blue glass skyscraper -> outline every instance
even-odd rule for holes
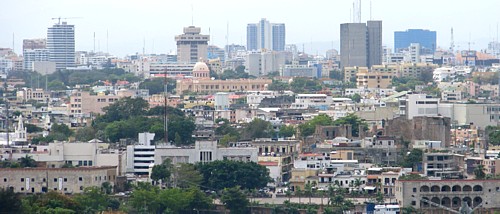
[[[435,52],[437,46],[436,41],[436,31],[433,31],[421,29],[409,29],[405,31],[398,31],[394,32],[394,48],[395,52],[399,52],[403,49],[405,49],[409,47],[411,43],[419,43],[421,46],[421,53],[427,54]]]

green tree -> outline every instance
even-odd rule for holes
[[[160,190],[159,188],[152,186],[149,183],[147,184],[136,187],[129,198],[128,205],[138,213],[158,213],[162,205],[158,200],[158,197]]]
[[[209,163],[200,163],[196,164],[196,169],[202,174],[203,178],[202,186],[206,187],[212,190],[220,190],[237,186],[240,186],[245,189],[259,189],[265,187],[271,180],[268,169],[254,162],[246,162],[225,160],[221,161],[217,160]]]
[[[83,193],[78,195],[74,198],[76,202],[80,204],[83,209],[81,212],[86,213],[96,213],[104,211],[111,207],[112,203],[111,200],[107,194],[98,187],[89,187],[85,189]]]
[[[229,209],[231,214],[244,214],[248,212],[248,207],[250,203],[245,194],[240,190],[239,186],[234,186],[236,187],[229,188],[225,188],[221,197],[221,202]]]
[[[317,92],[322,90],[322,86],[320,82],[316,79],[311,79],[303,77],[298,77],[293,79],[292,83],[290,85],[292,91],[296,93],[312,93]]]
[[[136,98],[125,97],[125,98],[120,99],[112,104],[108,106],[103,108],[105,114],[97,120],[107,122],[111,122],[128,119],[134,116],[138,116],[145,115],[149,106],[148,102],[140,97]]]
[[[473,170],[476,179],[485,179],[486,175],[486,173],[484,171],[484,165],[478,165],[474,168],[474,172]]]
[[[33,133],[42,132],[43,130],[43,129],[35,125],[27,123],[24,123],[24,127],[26,128],[28,133]]]
[[[181,163],[175,167],[174,168],[173,178],[175,183],[177,187],[182,188],[192,188],[200,186],[203,180],[203,177],[201,173],[197,170],[193,164]]]
[[[67,125],[63,124],[54,123],[51,127],[50,131],[52,132],[50,134],[55,136],[60,135],[61,135],[66,139],[73,135],[73,132]]]
[[[405,156],[402,163],[401,164],[402,167],[408,168],[412,168],[422,161],[423,155],[423,151],[420,149],[412,149],[409,154]]]
[[[273,128],[270,122],[257,118],[256,118],[249,123],[247,125],[244,129],[242,134],[242,138],[245,139],[265,138],[272,137],[272,136],[274,132]]]
[[[37,167],[36,162],[30,155],[29,157],[26,153],[25,157],[21,157],[19,160],[19,162],[20,166],[24,168],[27,167]]]
[[[273,80],[273,81],[268,87],[269,90],[276,91],[281,91],[290,90],[290,85],[284,82],[276,80]]]
[[[362,97],[358,94],[357,93],[355,94],[350,98],[356,103],[359,103],[361,101]]]
[[[292,137],[295,133],[295,128],[292,126],[290,125],[286,126],[288,125],[284,125],[280,127],[279,134],[280,137]]]
[[[20,213],[22,208],[21,198],[11,189],[9,188],[0,188],[0,213]]]
[[[325,114],[319,114],[319,115],[315,117],[311,120],[307,122],[302,124],[298,127],[300,131],[302,137],[304,137],[311,136],[315,131],[317,125],[321,125],[324,126],[328,125],[332,125],[333,123],[332,119],[327,115]]]
[[[368,126],[366,122],[354,114],[348,114],[347,116],[339,118],[333,122],[333,125],[341,125],[350,124],[352,129],[352,136],[357,137],[359,137],[360,131],[364,131],[368,130]],[[361,127],[364,130],[360,130],[360,125]]]
[[[345,80],[344,79],[344,73],[343,71],[338,69],[334,69],[329,72],[329,78],[341,81]]]
[[[487,126],[485,130],[486,133],[488,137],[489,143],[493,145],[500,145],[500,127],[496,126]]]
[[[160,180],[164,183],[167,183],[171,176],[172,172],[173,166],[170,159],[165,159],[162,164],[153,166],[152,170],[151,179],[157,182],[161,181]]]
[[[78,129],[75,134],[75,138],[77,141],[86,142],[91,140],[95,138],[96,132],[93,127],[85,127]]]

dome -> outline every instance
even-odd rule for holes
[[[201,62],[197,62],[194,67],[193,70],[193,72],[209,72],[209,69],[207,65],[205,64],[207,63]]]

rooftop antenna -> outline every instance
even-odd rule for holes
[[[496,31],[497,35],[496,36],[496,42],[499,42],[499,26],[498,28],[499,25],[497,21]]]
[[[93,40],[93,52],[95,53],[96,39],[96,35],[94,31]]]
[[[362,10],[361,5],[361,0],[358,0],[358,23],[361,23],[361,8]]]
[[[454,45],[455,47],[454,43],[454,39],[453,26],[451,29],[451,37],[450,46],[450,50],[449,48],[450,52],[454,53],[452,52],[454,52]]]
[[[372,1],[370,0],[370,20],[374,20],[372,18]]]
[[[145,43],[145,37],[143,37],[143,57],[145,54],[145,45],[146,41]]]
[[[355,23],[356,22],[355,17],[356,12],[355,7],[355,2],[353,2],[352,15],[352,23]]]
[[[226,33],[226,39],[225,54],[225,59],[226,61],[229,57],[229,41],[228,43],[229,37],[229,23],[227,20]]]
[[[151,53],[155,54],[153,53],[155,53],[154,50],[154,38],[152,41],[152,48]]]
[[[191,12],[192,24],[190,25],[194,26],[194,11],[193,4],[191,4]]]
[[[108,30],[107,28],[106,35],[106,51],[109,55],[109,48],[108,43],[109,45],[108,41],[109,43],[109,37]]]
[[[15,34],[13,31],[12,38],[12,51],[15,52]]]

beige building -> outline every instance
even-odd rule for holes
[[[272,79],[231,79],[223,80],[201,79],[182,79],[177,81],[176,92],[177,94],[181,94],[187,91],[192,92],[204,93],[211,94],[219,92],[226,92],[249,91],[263,91],[267,90],[268,85],[272,83]]]
[[[190,26],[183,29],[184,34],[178,35],[174,38],[177,44],[177,61],[180,63],[192,63],[197,62],[201,60],[206,60],[208,55],[207,54],[208,41],[210,40],[209,35],[204,35],[200,34],[201,32],[201,28],[193,26]]]
[[[356,74],[359,72],[368,72],[368,67],[344,67],[344,81],[347,82],[352,82],[350,81],[357,78]]]
[[[482,208],[497,208],[500,203],[500,197],[497,196],[500,191],[500,180],[398,180],[395,185],[396,189],[396,199],[399,205],[403,207],[412,207],[425,210],[435,208],[428,201],[457,210],[461,207],[462,203],[467,202],[470,207],[476,207],[481,204]]]
[[[370,72],[366,71],[360,71],[356,74],[357,80],[357,87],[360,88],[381,88],[385,89],[390,88],[388,87],[392,85],[392,80],[395,75],[395,72],[391,71],[384,72],[380,72],[374,71]]]
[[[66,194],[82,193],[85,188],[94,186],[101,187],[104,182],[109,182],[113,187],[116,179],[116,167],[112,166],[105,167],[89,167],[67,168],[4,168],[0,169],[0,188],[8,188],[17,193],[22,193],[33,194],[42,193],[50,191],[57,191]]]
[[[432,73],[434,69],[438,67],[438,65],[430,63],[403,63],[405,64],[400,64],[397,72],[397,76],[400,77],[411,77],[418,78],[423,74],[421,73],[428,72],[432,77]]]
[[[50,101],[51,96],[50,92],[47,92],[40,88],[35,89],[29,88],[21,88],[23,89],[19,89],[16,94],[17,96],[17,100],[21,102],[25,102],[29,100],[34,100],[38,102],[42,102],[46,103]]]
[[[78,91],[73,93],[70,97],[70,102],[68,105],[68,111],[71,116],[76,116],[88,115],[92,113],[97,114],[103,114],[103,108],[108,106],[119,100],[120,98],[127,97],[132,97],[136,94],[128,90],[120,90],[114,95],[106,95],[103,93],[99,93],[96,95],[91,95],[90,92],[84,91]]]

